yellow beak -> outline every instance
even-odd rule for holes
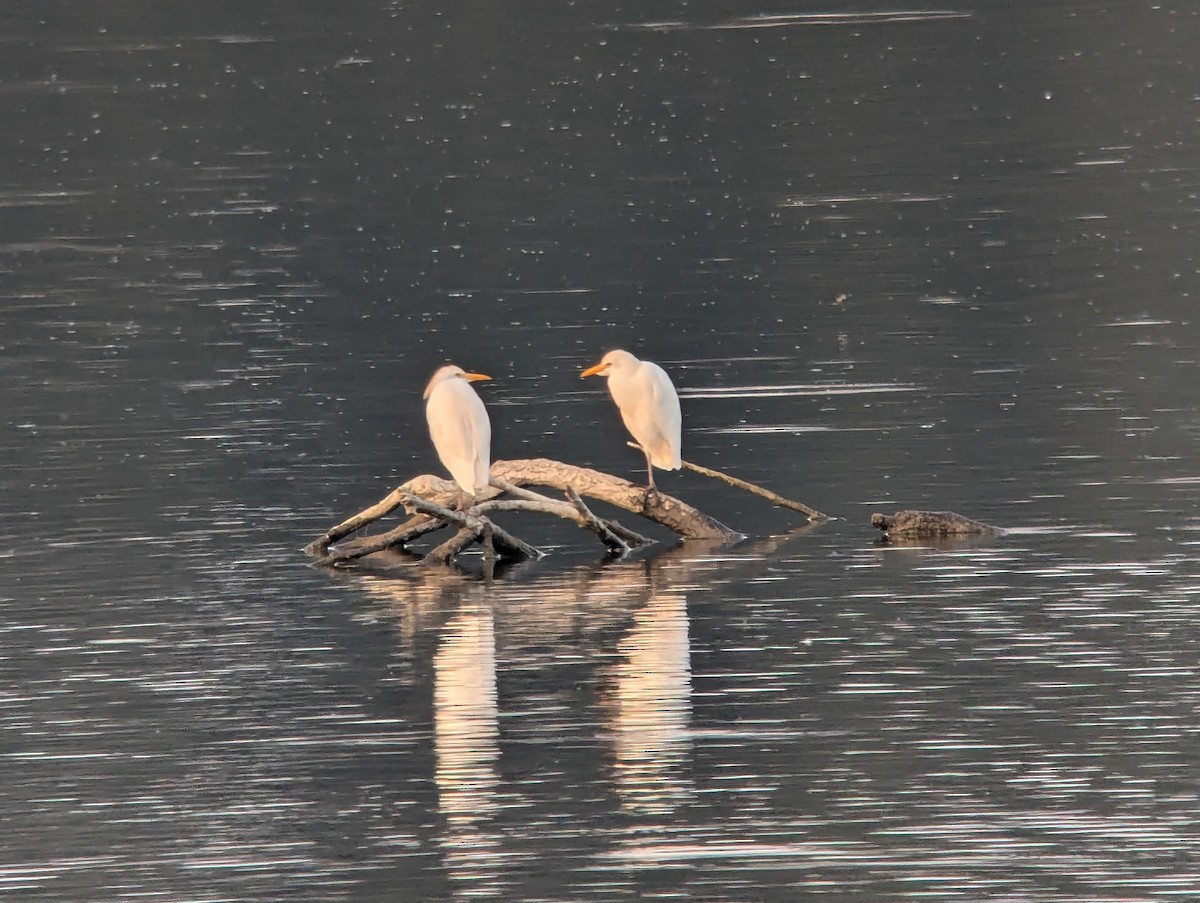
[[[609,366],[603,363],[599,363],[581,372],[581,378],[584,378],[596,375],[600,373]]]
[[[469,372],[462,374],[462,378],[469,382],[490,380],[493,378],[488,375],[480,373]]]

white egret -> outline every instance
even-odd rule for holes
[[[469,507],[469,501],[480,494],[489,484],[491,427],[487,412],[481,400],[468,383],[492,378],[484,374],[468,372],[455,365],[446,365],[436,371],[425,388],[426,414],[430,435],[439,458],[461,490],[459,508]]]
[[[614,350],[605,354],[597,364],[583,371],[581,377],[600,375],[607,378],[609,392],[628,431],[645,452],[648,472],[648,490],[656,490],[652,469],[675,470],[681,469],[681,414],[678,395],[667,373],[655,363],[643,361],[623,350]]]

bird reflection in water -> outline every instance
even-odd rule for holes
[[[410,659],[413,670],[432,675],[434,760],[433,769],[438,802],[439,838],[446,874],[461,895],[476,898],[501,895],[505,889],[504,838],[492,820],[502,806],[499,771],[500,739],[497,690],[495,613],[485,585],[452,568],[434,569],[419,567],[408,569],[403,579],[381,579],[374,574],[346,575],[384,605],[380,614],[396,625],[398,646]],[[432,662],[428,657],[429,639],[433,640]],[[415,701],[416,711],[425,708]]]
[[[500,895],[522,868],[513,837],[501,828],[501,810],[519,803],[529,787],[501,782],[497,666],[521,675],[541,675],[537,702],[531,709],[523,697],[508,702],[505,725],[527,737],[599,736],[612,756],[604,770],[625,811],[638,818],[640,831],[655,830],[666,817],[694,799],[688,590],[719,575],[728,580],[743,568],[755,572],[789,537],[774,537],[732,549],[716,544],[685,543],[655,557],[572,569],[528,580],[480,582],[454,570],[413,569],[406,578],[384,580],[360,574],[357,584],[384,603],[386,617],[397,624],[397,637],[414,689],[422,684],[416,675],[433,673],[435,776],[441,825],[441,845],[448,874],[464,896]],[[580,705],[573,691],[553,684],[556,666],[563,662],[585,662],[598,706]],[[596,771],[570,773],[572,759],[557,759],[550,779],[578,789],[595,784]],[[572,706],[546,706],[547,698],[572,699]],[[547,774],[525,774],[524,781],[540,784]],[[412,712],[422,710],[420,699],[411,700]],[[425,656],[432,645],[432,668]]]
[[[441,640],[433,659],[434,691],[435,780],[444,828],[442,839],[447,871],[453,880],[471,884],[475,896],[502,854],[500,838],[489,822],[498,808],[499,777],[496,768],[499,755],[499,735],[496,681],[494,616],[489,605],[465,607],[443,626]]]
[[[667,814],[690,800],[693,793],[690,771],[691,682],[686,594],[673,590],[654,591],[647,605],[634,613],[634,625],[617,647],[623,658],[614,669],[609,720],[614,746],[614,786],[626,810],[648,814]]]

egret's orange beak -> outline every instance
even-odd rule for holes
[[[581,372],[581,378],[584,378],[600,374],[610,365],[603,363],[598,363],[595,365],[588,368]]]
[[[469,382],[490,380],[493,378],[488,375],[480,373],[469,372],[461,374],[461,378]]]

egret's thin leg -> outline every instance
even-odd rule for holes
[[[652,491],[656,491],[653,473],[653,467],[650,456],[647,452],[646,459],[648,475],[648,490]]]

